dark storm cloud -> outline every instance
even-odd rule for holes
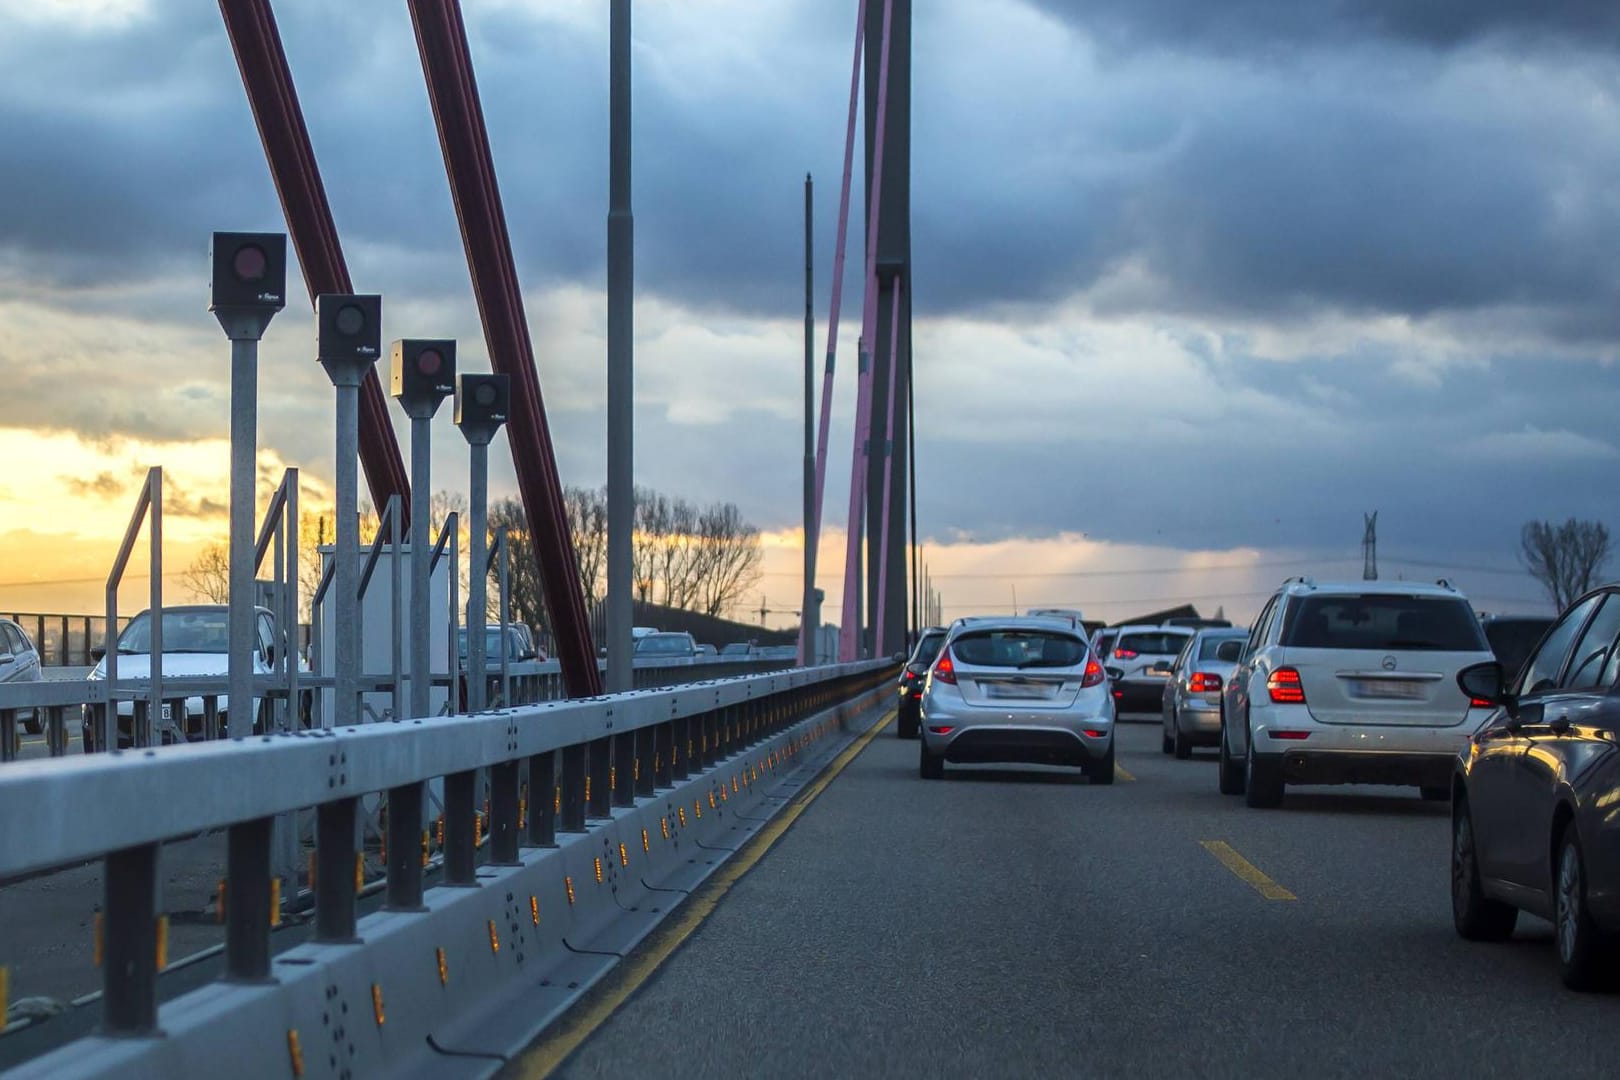
[[[1551,39],[1574,38],[1599,46],[1620,44],[1620,8],[1607,0],[1219,0],[1028,0],[1031,5],[1104,36],[1195,49],[1210,46],[1244,52],[1269,50],[1288,43],[1328,41],[1366,34],[1443,48],[1486,38]]]

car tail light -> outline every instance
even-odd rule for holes
[[[1489,709],[1494,707],[1490,701],[1478,698],[1471,698],[1469,706],[1472,709]]]
[[[1121,660],[1130,660],[1135,659],[1140,655],[1137,651],[1125,648],[1117,648],[1114,652],[1114,657]]]
[[[1107,735],[1106,731],[1098,729],[1085,729],[1084,734],[1089,737],[1096,738],[1101,738]]]
[[[954,731],[954,726],[931,726],[929,729],[932,734],[939,735],[948,735]]]
[[[1089,688],[1099,685],[1104,681],[1105,675],[1103,668],[1094,658],[1089,658],[1085,668],[1082,683],[1082,688]]]
[[[903,675],[903,679],[907,681],[913,681],[918,677],[916,671],[908,668]]]
[[[1203,672],[1195,672],[1192,676],[1189,683],[1189,691],[1195,693],[1213,693],[1221,690],[1222,682],[1219,675]]]
[[[948,653],[942,654],[932,671],[932,676],[939,681],[951,685],[957,685],[957,678],[954,671],[954,665]]]
[[[1270,730],[1268,734],[1271,739],[1293,740],[1295,741],[1307,739],[1311,733],[1307,731],[1291,730]]]
[[[1299,673],[1296,669],[1284,667],[1278,669],[1271,674],[1267,682],[1267,688],[1272,702],[1278,704],[1306,704],[1306,699]]]

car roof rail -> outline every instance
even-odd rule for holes
[[[1457,591],[1456,588],[1448,579],[1442,578],[1436,580],[1436,585],[1454,592]]]
[[[1312,577],[1304,575],[1296,575],[1285,580],[1284,585],[1301,584],[1309,588],[1313,588],[1317,585]]]

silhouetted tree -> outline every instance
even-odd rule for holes
[[[1521,558],[1528,572],[1544,586],[1557,609],[1561,611],[1598,582],[1611,552],[1611,538],[1607,527],[1599,522],[1571,518],[1560,526],[1543,520],[1525,523],[1521,535]]]

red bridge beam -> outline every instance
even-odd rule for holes
[[[546,420],[524,309],[460,9],[456,0],[407,0],[410,11],[493,370],[510,376],[512,408],[507,427],[519,488],[553,627],[564,681],[570,696],[596,696],[602,688],[552,443]]]
[[[314,298],[320,294],[354,292],[269,0],[220,0],[220,7],[313,307]],[[360,457],[374,506],[380,512],[391,496],[398,494],[407,529],[410,504],[409,480],[389,418],[386,399],[375,371],[367,371],[361,390]]]

